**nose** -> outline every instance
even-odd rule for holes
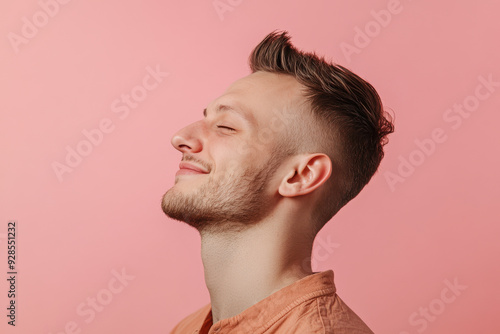
[[[201,151],[203,147],[201,137],[203,129],[201,127],[200,120],[187,126],[183,128],[174,134],[171,140],[171,144],[179,151],[183,153],[196,153]]]

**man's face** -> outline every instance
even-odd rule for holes
[[[179,170],[176,174],[174,186],[165,193],[162,202],[162,209],[171,218],[184,221],[201,231],[225,231],[231,229],[240,229],[259,221],[271,212],[278,198],[279,178],[274,178],[285,155],[284,149],[289,149],[291,145],[287,139],[291,136],[288,132],[296,120],[300,104],[304,101],[301,91],[302,87],[292,76],[262,72],[256,72],[233,83],[224,94],[210,103],[204,111],[204,118],[191,124],[177,132],[172,138],[172,145],[183,154]]]

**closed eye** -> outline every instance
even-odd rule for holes
[[[217,128],[226,129],[232,131],[236,131],[236,130],[227,126],[221,125],[217,125]]]

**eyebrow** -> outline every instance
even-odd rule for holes
[[[218,104],[215,109],[215,113],[227,112],[231,112],[235,113],[243,118],[248,122],[253,125],[257,124],[256,123],[254,117],[250,114],[238,108],[235,108],[231,106],[222,104]],[[207,110],[206,107],[203,111],[203,114],[206,118],[207,114]]]

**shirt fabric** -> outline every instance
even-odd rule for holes
[[[205,306],[185,318],[172,330],[170,334],[259,334],[263,333],[270,334],[312,333],[317,334],[374,334],[361,319],[338,297],[334,283],[332,270],[327,270],[309,275],[277,291],[238,314],[230,318],[222,319],[213,325],[212,320],[211,303]]]

